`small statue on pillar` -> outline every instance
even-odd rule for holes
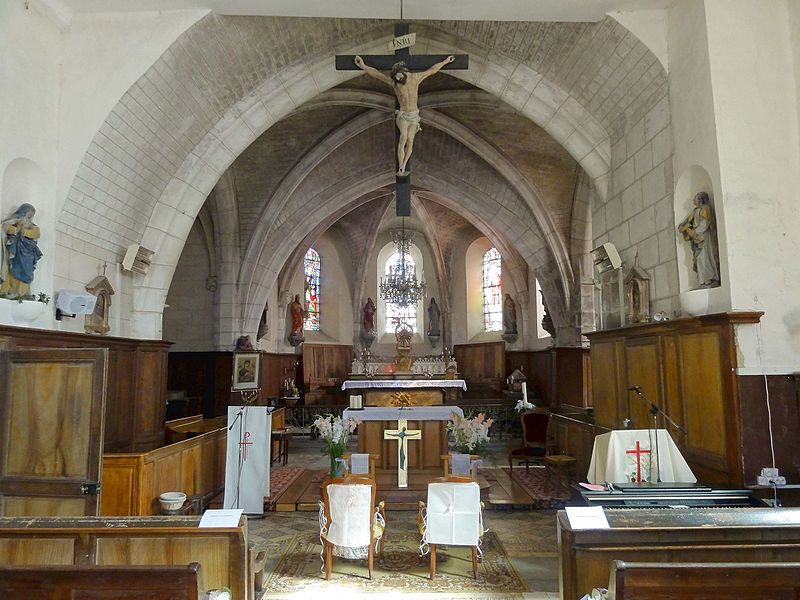
[[[397,372],[411,372],[413,364],[413,359],[411,355],[412,347],[411,342],[413,331],[407,323],[400,321],[396,326],[395,330],[397,355],[395,360],[397,368]]]
[[[364,350],[369,357],[369,351],[377,336],[375,325],[375,321],[376,307],[372,299],[369,296],[362,310],[362,324],[361,339]]]
[[[517,324],[517,317],[516,304],[509,294],[506,292],[503,304],[503,329],[504,331],[502,337],[507,343],[514,343],[517,339],[518,335]]]
[[[293,300],[288,307],[291,320],[290,331],[287,339],[291,345],[295,347],[304,342],[304,327],[305,311],[300,300],[300,295],[296,294]]]

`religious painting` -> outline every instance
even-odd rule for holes
[[[236,391],[243,390],[253,390],[259,388],[259,377],[260,355],[258,352],[236,352],[234,356],[232,386],[232,390]]]

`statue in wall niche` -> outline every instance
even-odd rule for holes
[[[36,264],[43,255],[38,246],[38,240],[40,236],[40,228],[32,221],[35,214],[35,208],[30,204],[24,203],[11,216],[0,223],[0,295],[13,298],[30,295],[30,285],[33,280]]]
[[[693,198],[693,208],[684,220],[677,227],[679,233],[683,235],[684,240],[690,243],[693,259],[693,270],[697,275],[699,288],[711,288],[720,286],[719,266],[715,228],[715,221],[708,194],[704,192],[698,192]]]
[[[369,355],[369,349],[374,342],[377,336],[375,326],[375,321],[376,307],[372,299],[369,296],[362,310],[362,324],[361,339],[367,358]]]
[[[509,335],[513,334],[517,334],[517,317],[516,304],[509,294],[507,293],[503,302],[503,325],[504,333]]]
[[[376,307],[372,299],[369,296],[364,306],[362,312],[362,326],[364,333],[374,333],[375,329],[375,319]]]
[[[440,324],[441,318],[441,310],[433,297],[432,296],[427,310],[428,314],[428,320],[427,337],[431,347],[435,347],[441,336]]]
[[[289,305],[288,309],[291,320],[290,331],[288,336],[288,340],[292,346],[297,346],[304,341],[303,331],[304,327],[305,311],[303,305],[300,300],[300,295],[296,294],[293,301]]]
[[[401,61],[394,64],[389,76],[366,64],[361,56],[355,56],[354,63],[368,75],[392,87],[400,108],[396,111],[396,124],[399,131],[399,141],[397,149],[398,176],[403,177],[408,175],[405,169],[413,150],[414,138],[421,129],[418,102],[419,85],[423,80],[439,71],[446,65],[454,61],[455,57],[451,55],[422,72],[413,72],[408,69],[405,63]]]

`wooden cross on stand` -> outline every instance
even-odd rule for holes
[[[337,70],[364,70],[367,74],[393,87],[396,99],[396,124],[395,139],[397,147],[396,166],[396,216],[410,216],[411,199],[410,192],[411,187],[409,158],[413,149],[414,137],[419,129],[418,86],[423,79],[443,69],[467,69],[469,65],[469,55],[410,55],[410,48],[415,42],[415,34],[409,34],[409,23],[396,23],[394,27],[395,36],[388,46],[394,51],[394,55],[335,55],[335,65]],[[402,62],[407,70],[406,74],[397,71],[396,65]],[[392,71],[392,78],[386,75],[381,71]],[[356,58],[362,59],[357,65]]]
[[[407,430],[408,424],[407,419],[398,419],[398,426],[396,430],[384,430],[384,439],[396,439],[398,442],[398,488],[408,488],[408,440],[413,439],[420,440],[422,435],[422,430]]]
[[[636,445],[634,450],[627,450],[625,454],[634,454],[636,462],[636,483],[642,483],[641,474],[641,455],[645,454],[649,454],[652,452],[649,450],[645,450],[640,448],[640,443],[637,439]]]

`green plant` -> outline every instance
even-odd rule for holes
[[[6,293],[0,294],[0,298],[15,301],[21,303],[24,301],[36,301],[45,304],[49,304],[51,297],[42,291],[37,294],[29,294],[19,295]]]

